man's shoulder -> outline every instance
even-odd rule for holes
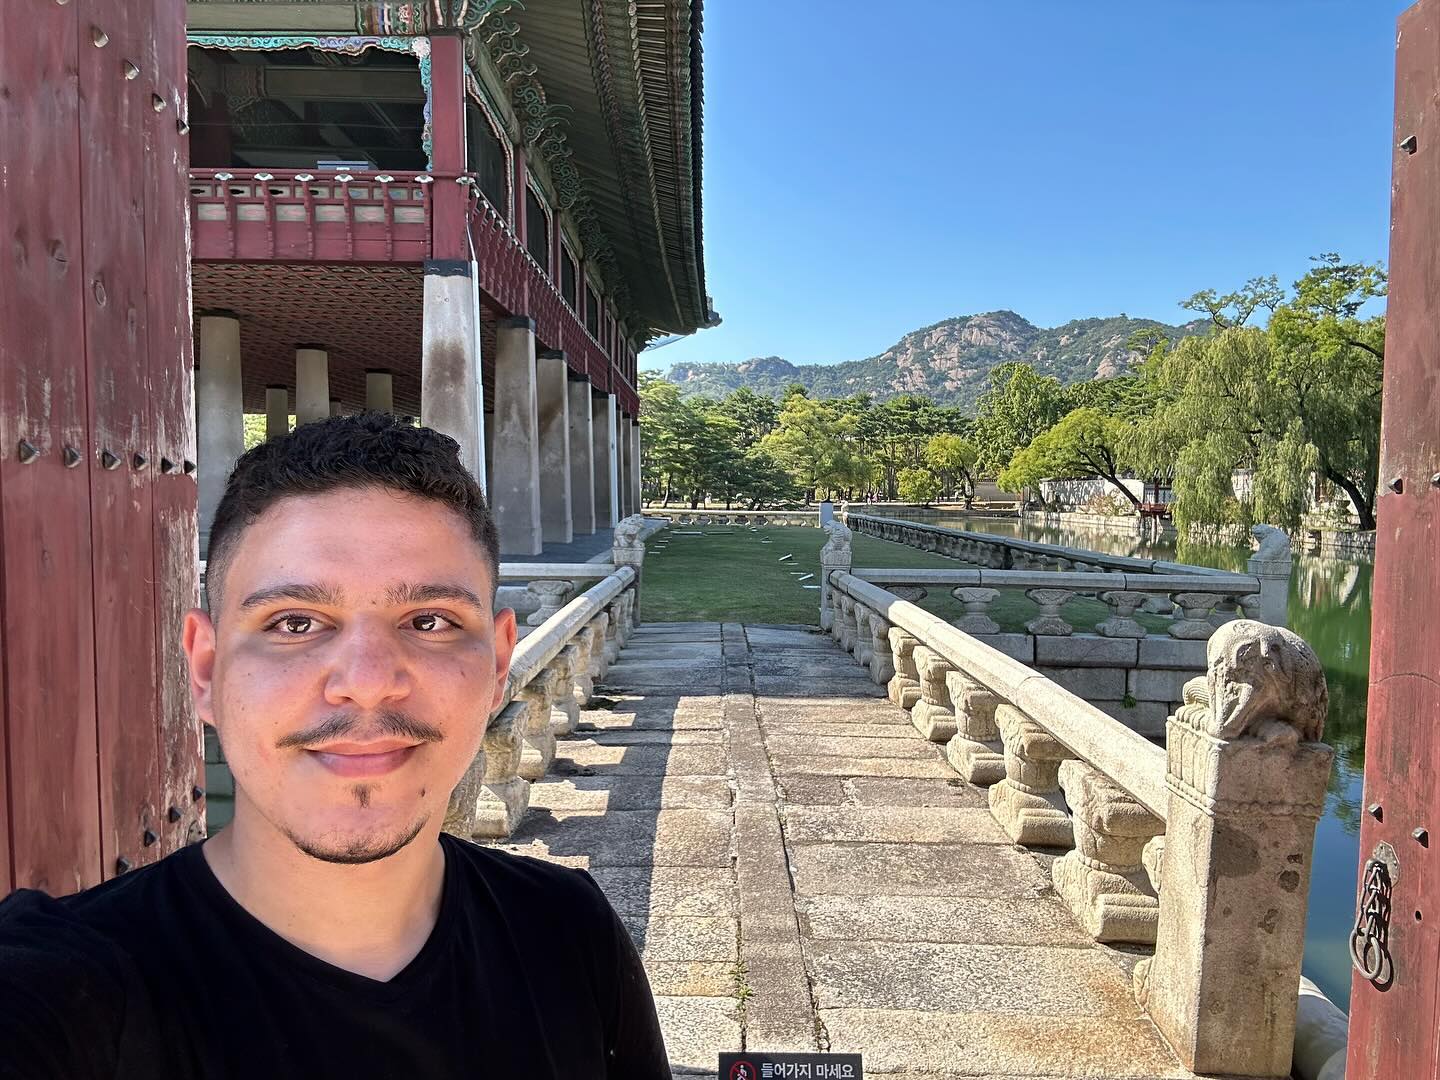
[[[459,859],[464,873],[475,877],[494,894],[497,902],[508,910],[530,910],[543,917],[562,912],[570,919],[587,914],[608,920],[612,915],[609,902],[593,878],[585,871],[484,846],[445,834],[446,849]]]

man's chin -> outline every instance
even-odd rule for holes
[[[354,865],[376,862],[394,855],[410,844],[428,823],[428,816],[423,815],[408,828],[399,829],[374,827],[301,833],[286,829],[286,836],[300,851],[317,860],[333,864]]]

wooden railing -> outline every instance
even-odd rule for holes
[[[194,258],[201,260],[271,261],[292,260],[422,263],[431,253],[431,190],[435,181],[427,172],[343,172],[267,169],[191,169],[190,199]]]

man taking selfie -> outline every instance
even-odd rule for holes
[[[0,1076],[11,1078],[390,1078],[658,1078],[670,1075],[650,988],[627,933],[589,874],[484,848],[440,832],[450,794],[479,750],[488,718],[501,702],[517,632],[513,611],[494,611],[499,541],[481,492],[449,437],[381,414],[323,420],[252,448],[235,466],[211,530],[207,583],[209,611],[189,611],[183,632],[193,694],[201,720],[215,727],[235,779],[234,822],[209,840],[95,888],[60,900],[24,889],[0,904]]]

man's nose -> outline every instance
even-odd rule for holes
[[[403,698],[408,694],[411,681],[403,644],[392,627],[359,623],[346,627],[336,641],[325,685],[327,703],[338,705],[353,704],[361,708],[371,708]]]

